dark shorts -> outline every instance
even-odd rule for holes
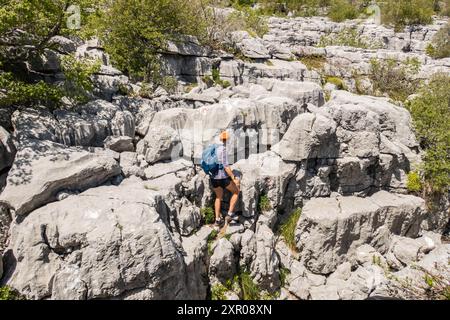
[[[229,178],[221,179],[211,179],[211,183],[214,189],[220,187],[224,189],[229,186],[231,182],[231,178],[227,177]]]

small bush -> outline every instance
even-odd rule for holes
[[[211,300],[227,300],[225,293],[229,290],[226,287],[219,283],[215,284],[211,287]]]
[[[93,89],[93,83],[91,79],[92,75],[100,71],[101,64],[100,61],[82,60],[78,60],[72,55],[66,55],[61,60],[61,66],[66,79],[64,83],[64,91],[69,99],[75,104],[86,103],[89,99],[89,94]]]
[[[272,209],[272,207],[270,201],[267,196],[267,195],[264,194],[260,196],[258,203],[258,207],[260,212],[266,212]]]
[[[322,56],[314,56],[310,55],[312,56],[304,56],[299,58],[299,62],[300,60],[308,69],[309,70],[322,70],[326,62],[326,58]]]
[[[248,272],[241,272],[239,277],[242,291],[242,299],[245,300],[258,300],[261,298],[261,294],[259,286],[254,282],[251,276]]]
[[[169,94],[173,94],[177,92],[178,86],[178,82],[176,78],[172,76],[165,76],[164,78],[163,76],[161,83],[161,87],[165,89]]]
[[[415,193],[419,193],[422,189],[422,182],[419,173],[415,171],[411,171],[407,176],[407,188],[409,192]]]
[[[406,107],[410,111],[416,132],[416,134],[421,146],[425,151],[423,168],[426,184],[430,187],[432,192],[443,193],[448,192],[450,185],[450,110],[449,104],[450,98],[450,76],[446,74],[435,74],[428,84],[423,86],[419,91],[417,97],[407,103]]]
[[[394,27],[397,31],[401,31],[405,26],[418,25],[422,25],[431,23],[433,14],[434,14],[433,1],[427,0],[411,0],[407,1],[391,0],[387,0],[380,2],[381,8],[381,16],[383,24]]]
[[[263,16],[260,11],[254,9],[247,6],[235,5],[236,11],[231,14],[228,18],[226,23],[230,26],[235,30],[245,30],[254,37],[258,36],[263,37],[269,30],[269,29],[266,17]]]
[[[152,96],[154,92],[152,85],[149,84],[149,83],[143,82],[137,94],[141,97],[144,98],[148,98],[148,99],[152,98]]]
[[[289,276],[290,272],[290,270],[286,268],[280,268],[280,277],[281,287],[284,287],[286,284],[287,277]]]
[[[212,76],[207,75],[202,77],[202,81],[209,87],[213,86],[214,84],[214,80],[210,77]]]
[[[412,300],[450,300],[450,286],[448,280],[444,275],[448,272],[443,266],[439,265],[435,266],[436,271],[431,271],[419,266],[412,265],[412,268],[420,272],[422,277],[417,279],[412,279],[407,277],[401,279],[389,274],[387,275],[391,280],[388,286],[388,290],[391,296],[396,297],[401,299]]]
[[[432,37],[432,42],[427,46],[426,51],[428,55],[436,59],[450,57],[450,24],[448,24],[441,29]]]
[[[220,71],[217,67],[213,67],[212,70],[212,74],[211,76],[207,75],[202,78],[202,81],[208,86],[219,85],[224,88],[227,88],[231,86],[231,84],[230,82],[226,80],[222,80],[220,76]]]
[[[297,209],[279,226],[279,232],[283,237],[286,243],[292,251],[297,251],[295,237],[295,232],[298,221],[301,215],[301,209]]]
[[[358,8],[346,0],[333,0],[329,11],[328,16],[331,20],[337,22],[341,22],[348,19],[353,19],[357,18],[359,14],[358,9]]]
[[[216,230],[212,230],[208,237],[207,241],[212,242],[210,241],[214,241],[217,237],[218,235],[218,231]]]
[[[325,82],[328,83],[330,83],[336,86],[338,90],[346,90],[346,86],[344,82],[341,78],[337,77],[329,76],[328,78],[327,76]]]
[[[53,85],[48,84],[42,81],[35,83],[26,83],[15,79],[11,73],[0,73],[0,107],[7,107],[21,105],[30,107],[38,105],[44,105],[50,109],[56,108],[59,104],[64,94],[61,89]]]
[[[360,35],[356,28],[343,28],[340,32],[322,36],[317,46],[319,47],[334,46],[346,46],[367,49],[378,49],[383,47],[382,43],[376,41],[370,40]]]
[[[417,91],[420,86],[420,82],[414,78],[420,69],[421,64],[417,59],[413,58],[402,62],[398,62],[392,59],[384,60],[371,59],[371,66],[370,79],[372,82],[374,91],[373,94],[378,96],[383,95],[387,95],[392,99],[398,101],[405,101],[407,97],[417,92]]]
[[[7,286],[3,286],[5,287],[0,287],[0,300],[24,300],[24,297],[19,294],[18,292],[11,288]]]
[[[208,254],[211,255],[213,254],[212,246],[214,241],[216,240],[219,233],[217,230],[212,230],[210,234],[208,236],[207,240]]]
[[[215,219],[215,213],[213,208],[211,207],[203,207],[205,208],[201,208],[201,214],[205,223],[206,224],[210,224],[214,223]]]
[[[198,83],[191,83],[187,85],[186,85],[184,89],[184,92],[187,93],[191,92],[194,88],[198,86]]]

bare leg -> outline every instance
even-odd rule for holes
[[[231,192],[232,194],[230,201],[229,213],[230,212],[234,212],[239,196],[239,189],[233,181],[231,181],[231,183],[227,186],[227,190]]]
[[[216,195],[215,204],[215,215],[216,221],[220,220],[221,216],[221,204],[223,196],[223,189],[220,187],[218,188],[213,189]]]

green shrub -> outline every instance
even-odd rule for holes
[[[258,206],[258,208],[260,212],[266,212],[272,209],[272,207],[267,195],[263,194],[259,197]]]
[[[434,301],[439,300],[450,300],[450,286],[448,281],[448,277],[445,276],[449,267],[437,264],[433,266],[433,272],[423,267],[416,265],[412,265],[411,268],[418,274],[416,278],[413,279],[408,277],[398,277],[390,273],[386,273],[387,278],[391,280],[387,287],[389,296],[406,300],[430,300]]]
[[[338,77],[328,76],[325,80],[326,83],[330,83],[336,86],[338,90],[346,90],[346,86],[344,82],[341,78]]]
[[[0,87],[4,93],[0,95],[0,106],[6,107],[11,106],[25,106],[29,107],[38,106],[44,106],[50,109],[54,109],[61,105],[61,101],[63,97],[68,98],[72,104],[79,104],[86,103],[93,88],[93,84],[91,78],[92,74],[98,72],[100,66],[98,62],[86,60],[78,60],[69,55],[62,58],[61,64],[65,77],[65,81],[60,85],[49,84],[42,81],[31,83],[18,79],[12,72],[0,72]]]
[[[301,215],[301,209],[297,209],[279,226],[279,232],[283,237],[286,243],[291,250],[295,251],[298,249],[296,248],[295,233],[296,227]]]
[[[450,0],[435,0],[435,12],[442,16],[446,16],[449,17],[450,15]]]
[[[227,300],[225,293],[229,290],[226,287],[219,283],[215,284],[211,287],[211,300]]]
[[[212,76],[206,75],[202,77],[202,81],[209,87],[214,85],[214,80],[210,77]]]
[[[358,17],[359,11],[358,13],[358,8],[346,0],[333,0],[329,11],[328,16],[331,20],[337,22],[341,22],[348,19],[354,19]]]
[[[251,36],[256,37],[256,36],[263,37],[269,30],[267,20],[260,10],[256,10],[244,5],[235,5],[236,11],[235,11],[229,15],[226,21],[227,27],[231,31],[242,30],[246,30]]]
[[[384,46],[379,42],[371,40],[370,41],[364,37],[361,36],[356,28],[343,28],[340,32],[336,34],[334,33],[327,35],[322,36],[318,44],[319,47],[334,46],[347,46],[366,49],[378,49]]]
[[[426,51],[428,55],[436,59],[450,57],[450,24],[448,24],[441,29],[432,37],[432,42],[427,46]]]
[[[219,233],[217,230],[213,229],[209,235],[208,236],[207,240],[208,254],[211,255],[213,254],[212,246],[215,240],[216,240]]]
[[[191,92],[194,88],[198,86],[198,83],[191,83],[187,85],[186,85],[184,89],[184,92],[187,93]]]
[[[177,92],[178,86],[178,82],[176,78],[171,76],[164,76],[162,80],[161,85],[169,94],[174,94]]]
[[[143,82],[140,89],[139,88],[138,96],[139,96],[143,98],[148,98],[148,99],[152,98],[154,92],[153,87],[151,84],[144,82]]]
[[[18,292],[11,288],[7,286],[3,286],[5,287],[0,287],[0,300],[25,300],[23,296],[21,296]]]
[[[42,81],[35,83],[28,83],[15,79],[12,73],[0,73],[0,88],[4,91],[0,95],[0,106],[5,107],[21,105],[24,106],[33,106],[40,105],[48,107],[50,109],[54,109],[59,105],[61,100],[64,95],[63,91],[59,88],[53,85],[48,84]]]
[[[98,19],[92,20],[90,28],[96,31],[104,42],[106,51],[110,54],[112,60],[117,67],[133,78],[146,81],[150,83],[161,74],[159,54],[167,48],[168,41],[179,41],[181,35],[196,35],[201,42],[209,41],[208,23],[210,23],[206,16],[211,11],[205,4],[204,0],[181,1],[177,0],[156,0],[150,1],[128,0],[117,0],[106,3],[97,13]]]
[[[206,224],[210,224],[214,223],[215,219],[215,213],[213,208],[211,207],[203,207],[205,208],[201,208],[201,214],[205,223]]]
[[[434,13],[434,8],[433,1],[427,0],[411,0],[407,1],[389,0],[380,1],[382,23],[389,26],[393,26],[398,32],[406,26],[428,24],[432,22],[432,17]]]
[[[207,75],[202,78],[202,81],[208,86],[219,85],[224,88],[227,88],[231,86],[231,84],[230,82],[226,80],[222,80],[220,76],[220,71],[217,67],[213,67],[212,70],[212,74],[211,76]]]
[[[89,94],[93,89],[92,75],[99,72],[101,67],[100,61],[94,61],[85,59],[81,60],[76,59],[73,55],[66,55],[61,60],[61,66],[66,79],[64,83],[64,94],[75,104],[86,103],[89,99]]]
[[[315,56],[312,55],[308,56],[304,56],[299,58],[299,61],[303,63],[308,69],[309,70],[322,70],[326,62],[326,58],[322,56]]]
[[[422,189],[422,182],[419,173],[415,171],[411,171],[407,176],[407,188],[409,192],[415,193],[419,193]]]
[[[417,92],[420,85],[420,82],[414,78],[416,76],[420,69],[421,64],[417,59],[413,58],[402,62],[398,62],[392,59],[384,60],[380,60],[372,59],[371,62],[370,79],[373,85],[374,95],[380,95],[387,94],[392,99],[396,101],[405,101],[407,97]]]
[[[245,300],[258,300],[261,298],[261,294],[259,286],[254,282],[250,274],[249,273],[244,271],[245,272],[240,272],[240,275],[239,275],[242,292],[242,299]]]
[[[221,81],[220,76],[220,70],[218,68],[214,67],[212,69],[212,78],[215,83],[217,83]]]
[[[280,277],[281,287],[284,287],[286,284],[287,277],[289,276],[290,272],[290,270],[286,268],[280,268]]]
[[[428,84],[422,86],[417,97],[407,103],[407,108],[410,112],[412,116],[417,137],[421,146],[425,151],[423,168],[425,181],[431,192],[443,193],[449,190],[450,184],[450,114],[449,110],[450,92],[450,76],[447,74],[435,74]]]

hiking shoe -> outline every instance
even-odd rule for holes
[[[223,223],[224,222],[222,218],[218,220],[215,220],[214,226],[217,227],[221,227]]]
[[[237,214],[235,213],[228,213],[227,217],[227,221],[230,222],[234,222],[234,223],[238,222],[239,218]]]

